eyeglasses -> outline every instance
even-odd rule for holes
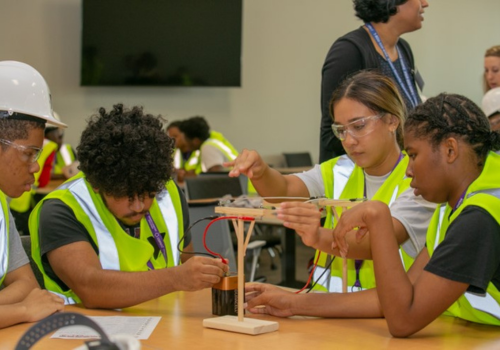
[[[346,140],[347,132],[354,138],[359,138],[365,136],[373,131],[375,125],[375,121],[379,119],[385,115],[385,113],[379,115],[364,117],[356,120],[345,125],[332,124],[332,129],[335,136],[342,141]]]
[[[35,163],[38,159],[39,158],[43,148],[39,148],[34,146],[25,146],[17,144],[8,140],[2,139],[0,139],[0,143],[2,143],[12,147],[16,149],[21,152],[22,156],[21,157],[22,161],[29,163]]]

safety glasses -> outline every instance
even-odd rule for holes
[[[356,139],[367,135],[375,129],[376,121],[384,116],[386,114],[380,114],[378,115],[370,116],[361,118],[349,123],[346,125],[332,124],[332,129],[335,136],[343,142],[346,138],[348,133]]]
[[[2,139],[0,139],[0,143],[2,143],[9,146],[14,148],[20,152],[21,156],[21,160],[28,163],[32,163],[36,162],[39,158],[43,148],[39,148],[34,146],[26,146],[20,145],[8,140]]]

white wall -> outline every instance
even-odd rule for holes
[[[25,62],[37,68],[46,79],[51,89],[54,108],[70,126],[66,133],[66,140],[76,146],[87,117],[101,106],[108,108],[119,102],[129,105],[141,104],[149,113],[165,115],[168,120],[182,119],[197,114],[205,115],[213,129],[223,132],[237,148],[254,148],[266,156],[295,151],[309,150],[314,160],[318,159],[320,72],[325,55],[335,39],[362,24],[354,17],[351,0],[244,0],[243,55],[242,88],[147,88],[109,87],[101,88],[79,87],[80,52],[81,0],[0,0],[0,12],[2,16],[0,35],[0,60],[11,59]],[[484,51],[489,47],[500,43],[500,0],[429,0],[430,6],[426,11],[423,30],[404,36],[412,45],[418,67],[426,82],[424,94],[430,97],[442,91],[462,93],[480,104],[481,96],[481,77]]]

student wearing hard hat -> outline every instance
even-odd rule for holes
[[[495,87],[497,88],[490,89],[484,96],[482,100],[482,108],[484,112],[489,119],[490,125],[493,131],[497,131],[500,130],[500,87]]]
[[[50,123],[63,127],[67,126],[53,119],[52,114],[49,89],[43,78],[35,69],[23,63],[11,61],[1,61],[0,67],[0,232],[0,328],[23,322],[34,322],[64,308],[62,299],[40,288],[30,267],[28,258],[21,244],[20,238],[7,204],[7,197],[16,198],[29,191],[35,180],[35,175],[40,169],[37,160],[42,152],[45,124]]]
[[[63,129],[56,127],[50,126],[45,128],[45,139],[57,143],[57,150],[54,156],[53,162],[52,164],[50,178],[53,179],[66,179],[76,175],[78,163],[76,159],[75,151],[70,144],[64,142],[64,133]],[[53,115],[57,120],[61,120],[58,114],[54,111]]]

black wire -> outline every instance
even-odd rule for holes
[[[215,215],[206,217],[199,219],[190,225],[185,231],[183,236],[179,241],[177,247],[178,252],[181,254],[188,254],[199,255],[208,256],[213,258],[217,257],[213,255],[208,253],[202,252],[186,252],[182,250],[181,250],[180,246],[184,239],[187,233],[190,232],[193,227],[200,222],[206,220],[213,220],[217,218],[219,218],[219,216]]]
[[[308,293],[315,287],[315,286],[318,282],[323,276],[327,271],[330,271],[330,268],[332,264],[336,257],[337,256],[333,256],[333,257],[328,265],[318,278],[317,277],[316,281],[313,281],[313,283],[310,288],[305,292]]]

